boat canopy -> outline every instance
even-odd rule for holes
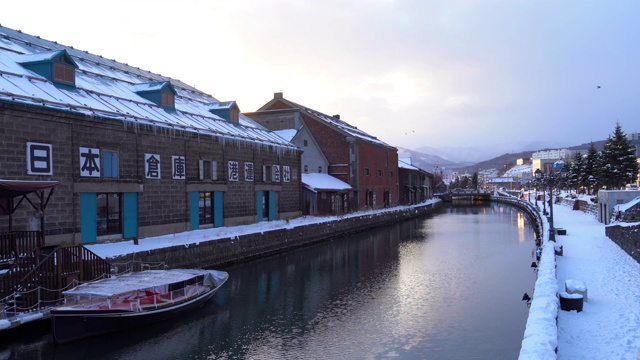
[[[119,275],[113,277],[79,285],[72,289],[63,292],[64,295],[106,296],[106,297],[133,292],[134,291],[164,286],[175,283],[179,283],[193,278],[199,275],[204,275],[205,277],[203,281],[204,285],[215,285],[219,283],[216,280],[217,271],[211,270],[171,269],[173,270],[148,270],[140,272],[135,272]]]

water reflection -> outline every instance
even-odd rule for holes
[[[476,206],[451,206],[429,219],[414,220],[265,259],[224,269],[232,275],[211,303],[186,317],[154,326],[58,346],[52,344],[50,333],[29,340],[5,342],[6,350],[0,352],[0,359],[287,359],[373,359],[395,357],[404,359],[449,358],[517,359],[528,308],[520,303],[521,294],[533,286],[534,276],[529,267],[534,236],[526,218],[516,209],[493,204]]]

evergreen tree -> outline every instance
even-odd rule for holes
[[[607,142],[604,146],[602,153],[602,161],[600,178],[599,181],[609,189],[617,189],[623,187],[625,184],[637,181],[638,165],[635,153],[635,147],[631,145],[618,122],[613,135],[609,137]]]
[[[581,173],[583,165],[583,155],[579,152],[575,152],[573,156],[567,175],[568,179],[568,183],[571,188],[578,190],[582,185]]]
[[[583,168],[583,180],[584,186],[588,188],[590,193],[599,188],[600,186],[598,180],[600,176],[601,157],[594,145],[592,141],[584,159]]]

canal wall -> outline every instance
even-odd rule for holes
[[[640,225],[627,226],[615,225],[605,226],[605,235],[609,238],[640,264]]]
[[[558,288],[556,273],[556,265],[555,242],[549,239],[549,222],[547,217],[542,214],[541,210],[531,203],[514,197],[492,196],[491,200],[508,204],[523,210],[529,217],[533,223],[537,238],[536,242],[541,252],[540,258],[537,262],[537,276],[531,301],[520,353],[519,360],[555,360],[558,342],[557,318],[559,309]]]
[[[182,245],[143,251],[107,258],[110,263],[116,265],[121,264],[144,263],[150,264],[163,263],[172,268],[204,268],[219,267],[270,255],[309,245],[315,243],[326,241],[405,220],[431,214],[436,209],[442,207],[442,200],[418,205],[392,208],[381,211],[377,211],[346,215],[336,220],[314,223],[292,227],[287,227],[263,232],[240,235],[200,242],[196,244]]]

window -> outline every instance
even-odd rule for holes
[[[370,169],[368,168],[364,168],[364,174],[365,176],[369,176],[370,174]]]
[[[162,107],[166,110],[170,110],[175,109],[175,95],[177,94],[172,84],[168,81],[159,81],[155,82],[133,84],[132,86],[134,91],[143,98],[157,105]]]
[[[101,151],[102,155],[102,165],[103,169],[102,176],[105,178],[118,178],[119,174],[119,164],[118,153],[115,151],[104,150]]]
[[[64,83],[72,85],[75,85],[75,68],[71,65],[63,63],[54,63],[54,75],[53,77],[55,81]]]
[[[162,105],[168,107],[174,108],[175,106],[175,98],[173,94],[171,93],[162,92]]]
[[[262,168],[262,181],[266,182],[270,182],[272,181],[276,182],[280,182],[280,165],[263,165]]]
[[[304,173],[308,173],[308,165],[304,165]]]
[[[390,171],[390,176],[392,179],[394,175],[393,171]]]
[[[217,173],[217,161],[203,160],[199,160],[199,180],[218,180]]]
[[[318,173],[322,173],[322,166],[319,166],[318,169]]]
[[[36,73],[50,81],[56,85],[75,87],[75,70],[78,66],[69,55],[66,50],[59,50],[57,51],[45,51],[33,54],[24,54],[18,56],[18,62],[24,67]]]
[[[200,224],[213,224],[213,218],[214,220],[213,211],[213,192],[199,192],[199,220]]]
[[[382,177],[383,175],[383,171],[379,169],[377,172],[379,177]]]
[[[308,142],[305,138],[305,140],[303,140],[303,144],[305,147],[308,146]]]
[[[121,216],[122,212],[122,197],[120,193],[97,193],[97,235],[99,236],[103,235],[120,234],[122,233],[122,220]]]

